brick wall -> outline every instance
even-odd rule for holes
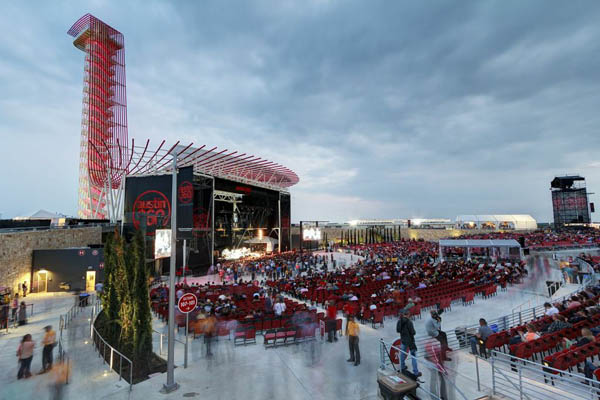
[[[102,227],[82,227],[80,228],[43,230],[0,233],[0,286],[7,286],[16,290],[20,282],[27,281],[28,287],[31,288],[31,271],[33,250],[44,249],[59,249],[71,247],[84,247],[90,245],[102,243]]]

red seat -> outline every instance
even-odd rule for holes
[[[268,331],[264,336],[264,343],[265,347],[269,346],[270,345],[274,345],[275,343],[276,337],[276,333],[273,331]]]
[[[377,311],[377,309],[374,313],[372,325],[373,328],[375,328],[375,325],[379,323],[382,328],[384,325],[384,312],[382,311]]]
[[[294,343],[296,338],[297,331],[293,330],[291,330],[285,332],[285,343],[287,344]]]

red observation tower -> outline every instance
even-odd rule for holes
[[[115,194],[120,187],[129,162],[128,153],[127,103],[126,96],[125,54],[123,34],[90,14],[86,14],[73,24],[67,33],[75,38],[73,43],[75,47],[85,52],[80,155],[78,204],[78,214],[80,218],[97,219],[117,219],[119,201]]]

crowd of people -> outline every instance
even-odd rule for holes
[[[21,326],[27,324],[27,305],[24,301],[20,301],[19,293],[18,292],[11,296],[10,293],[6,293],[4,296],[0,296],[0,329],[6,329],[11,324]]]

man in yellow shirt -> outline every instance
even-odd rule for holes
[[[353,316],[349,314],[348,318],[347,329],[347,335],[349,342],[350,359],[346,360],[349,362],[353,362],[356,367],[360,364],[359,336],[359,325],[355,321]]]
[[[53,358],[53,349],[56,343],[56,333],[51,329],[53,328],[49,325],[44,328],[45,330],[45,334],[42,341],[43,348],[42,363],[42,372],[46,372],[52,368]]]

